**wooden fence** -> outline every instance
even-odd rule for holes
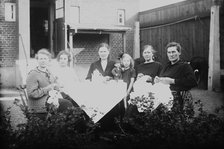
[[[158,61],[163,63],[167,62],[167,58],[166,54],[165,47],[169,42],[174,41],[178,42],[183,46],[181,58],[189,62],[192,58],[199,57],[203,58],[208,64],[209,44],[210,20],[210,9],[212,5],[212,0],[199,0],[195,1],[185,1],[178,3],[154,9],[142,12],[141,11],[139,15],[140,21],[140,43],[141,51],[143,46],[147,44],[151,44],[157,52],[156,56]],[[221,47],[220,51],[221,55],[221,69],[224,69],[224,42],[223,33],[224,21],[222,21],[224,17],[223,15],[223,11],[220,11],[220,39]],[[207,78],[206,75],[202,82],[204,87],[207,86]]]

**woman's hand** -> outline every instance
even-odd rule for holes
[[[152,77],[149,75],[145,75],[147,78],[146,82],[152,82]]]
[[[145,75],[141,73],[140,72],[137,76],[137,80],[143,77],[146,79],[146,82],[152,82],[152,77],[149,75]]]
[[[159,83],[160,82],[160,78],[157,76],[155,76],[154,81],[154,83]]]
[[[108,76],[103,77],[105,78],[105,81],[108,81],[112,79],[112,77]]]
[[[62,86],[56,83],[54,83],[54,90],[60,91],[60,89]]]
[[[53,83],[49,85],[45,88],[49,91],[52,90],[57,90],[58,92],[60,87],[57,83]]]
[[[144,76],[144,74],[143,73],[139,73],[137,76],[137,80],[138,79]]]
[[[160,82],[164,84],[174,84],[175,82],[173,81],[175,80],[169,77],[158,77],[156,76],[154,81],[156,82],[154,83],[159,83]]]

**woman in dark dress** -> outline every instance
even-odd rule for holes
[[[161,70],[162,70],[162,66],[161,63],[155,61],[154,58],[154,53],[156,52],[151,45],[145,45],[143,49],[142,55],[144,60],[144,62],[142,62],[138,65],[136,65],[136,77],[137,75],[136,80],[136,84],[140,79],[140,78],[149,83],[154,83],[154,80],[155,76],[159,75]],[[133,117],[134,115],[139,114],[138,109],[137,111],[137,106],[135,105],[130,104],[127,109],[125,113],[125,116],[129,117]]]
[[[180,59],[181,51],[181,46],[180,44],[175,42],[171,42],[166,46],[167,54],[169,61],[162,70],[159,76],[155,78],[155,82],[159,82],[170,85],[170,88],[174,96],[174,102],[173,109],[180,111],[187,108],[193,109],[193,105],[191,93],[190,94],[189,90],[194,87],[198,85],[197,84],[195,76],[191,67],[188,63],[184,62]]]
[[[109,60],[110,47],[109,46],[107,43],[101,43],[99,46],[98,52],[100,59],[97,61],[92,63],[90,66],[86,79],[91,81],[92,80],[92,76],[95,70],[97,70],[105,79],[106,80],[112,79],[113,76],[112,71],[112,70],[114,67],[115,62]]]
[[[105,82],[113,78],[112,70],[115,66],[115,62],[109,60],[110,47],[109,46],[107,43],[102,43],[99,45],[98,52],[100,60],[93,62],[90,66],[86,79],[87,80],[93,81],[94,78],[93,77],[95,72],[97,71],[97,74],[103,77]],[[101,119],[99,120],[100,126],[101,126],[99,130],[96,131],[101,131],[110,130],[115,128],[115,125],[114,118],[118,116],[119,112],[118,110],[119,108],[118,103],[117,106],[116,106]]]
[[[154,77],[159,75],[161,70],[162,70],[162,66],[161,63],[154,61],[154,55],[155,51],[151,45],[145,45],[143,51],[142,56],[143,54],[144,62],[137,66],[136,69],[137,79],[143,76],[147,76],[148,77],[147,82],[153,82],[154,78]]]

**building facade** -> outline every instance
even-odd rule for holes
[[[81,77],[85,78],[89,65],[94,61],[98,59],[97,52],[97,46],[102,42],[108,43],[111,47],[111,59],[115,60],[119,53],[126,52],[133,56],[133,54],[135,27],[135,22],[138,21],[139,4],[138,0],[66,0],[0,0],[0,70],[1,78],[0,82],[2,87],[15,87],[21,83],[21,76],[19,76],[19,70],[17,66],[17,61],[24,61],[27,66],[34,58],[37,51],[41,48],[48,48],[54,57],[56,57],[57,53],[62,50],[67,50],[74,54],[74,58],[73,65],[78,71]]]

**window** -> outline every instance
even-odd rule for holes
[[[55,11],[56,9],[56,19],[61,18],[65,17],[64,16],[64,7],[63,0],[56,0]]]
[[[125,25],[125,10],[123,9],[118,9],[117,13],[118,25]]]
[[[16,21],[16,4],[14,3],[5,3],[5,21]]]
[[[71,4],[70,9],[70,20],[71,24],[76,24],[80,23],[80,7],[78,6],[72,6]]]

